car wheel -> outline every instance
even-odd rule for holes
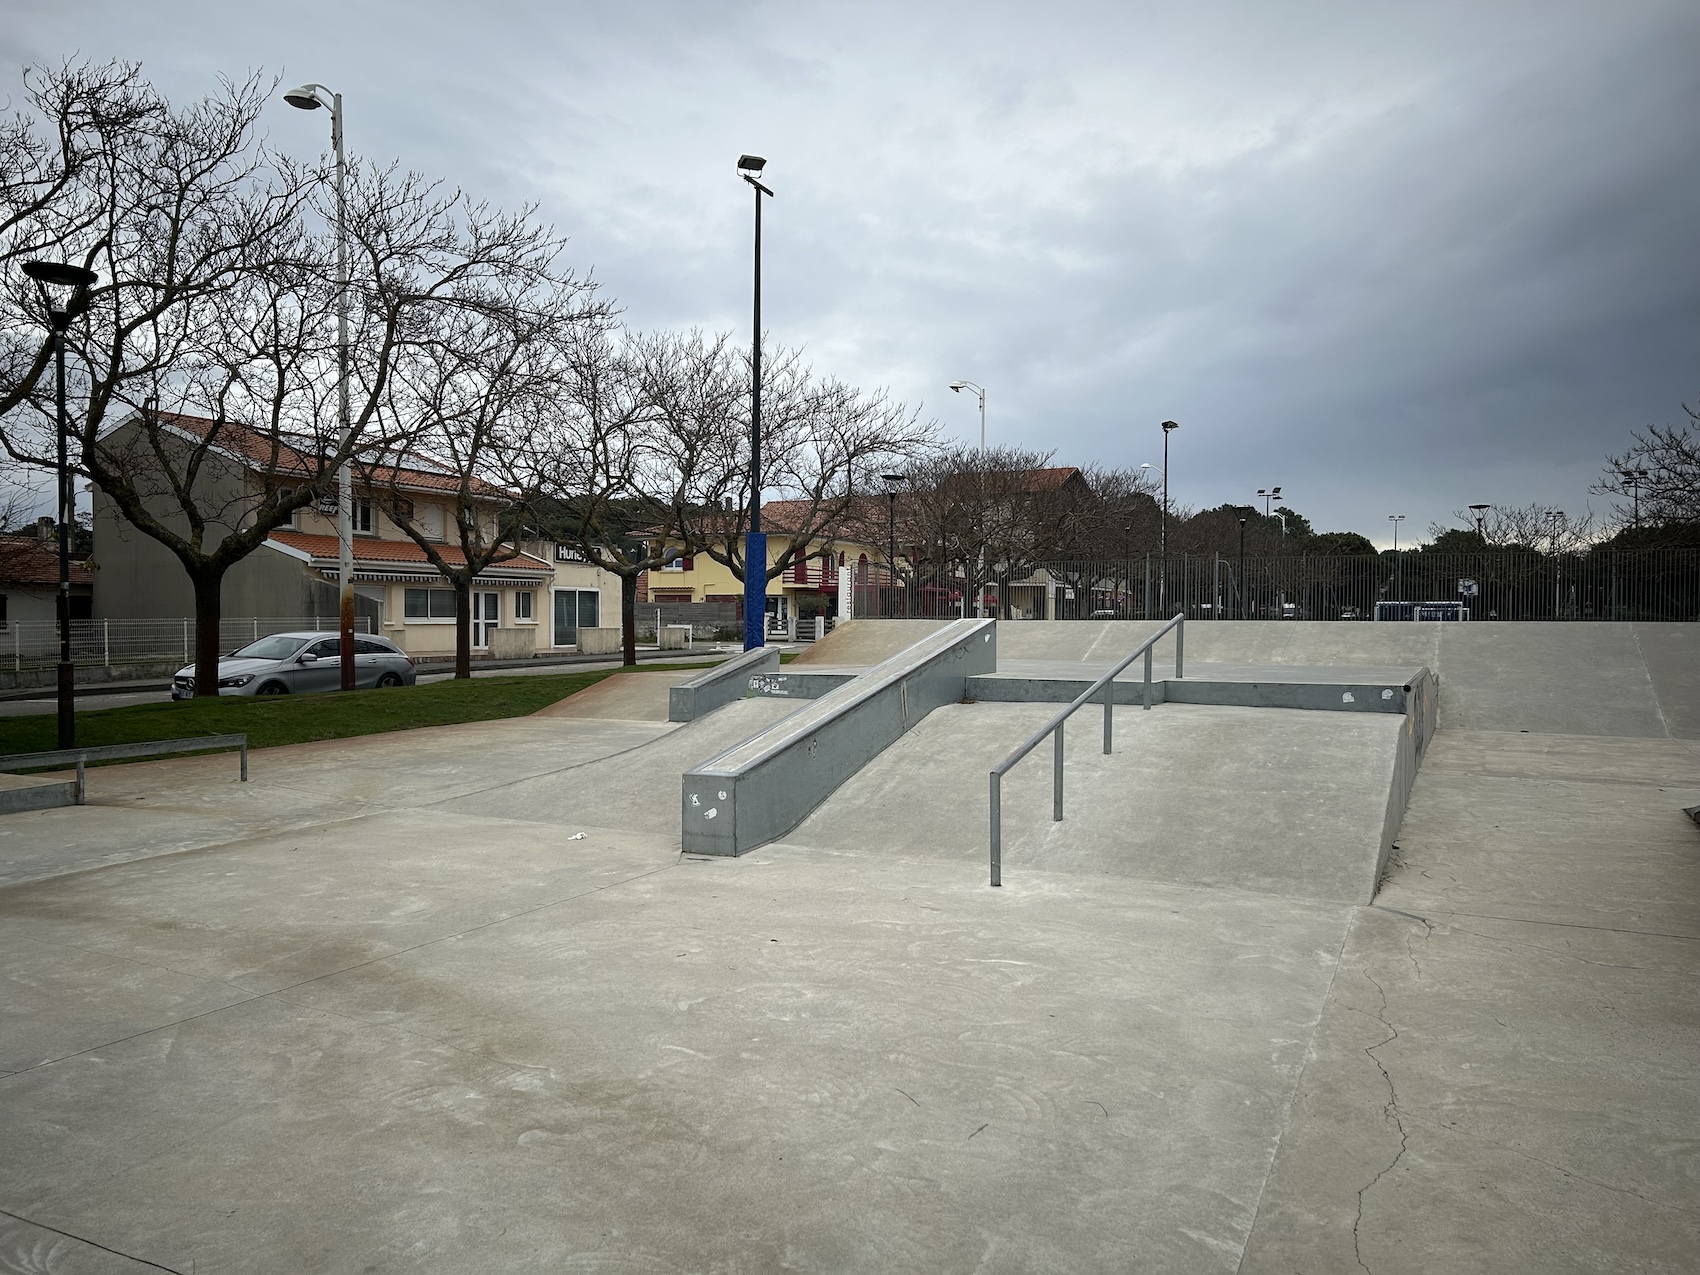
[[[265,696],[271,696],[284,695],[288,693],[287,687],[278,681],[270,681],[261,685],[256,691],[256,695]]]
[[[388,688],[397,687],[402,685],[402,679],[396,674],[392,672],[385,672],[378,680],[376,684],[377,688]]]

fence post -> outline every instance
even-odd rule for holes
[[[1144,585],[1144,618],[1150,619],[1152,615],[1151,592],[1151,566],[1150,555],[1148,552],[1145,556]]]
[[[189,661],[189,622],[186,616],[183,620],[182,629],[183,661],[186,665]]]
[[[102,623],[103,629],[103,665],[110,670],[110,621],[103,619]]]
[[[1061,821],[1063,817],[1064,723],[1059,722],[1054,732],[1053,793],[1053,821]]]

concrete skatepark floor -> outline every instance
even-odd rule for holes
[[[1324,868],[1351,848],[1381,719],[1288,711],[1174,705],[1117,714],[1119,752],[1092,771],[1093,717],[1071,738],[1070,820],[1050,826],[1046,758],[1011,775],[1004,889],[985,887],[983,759],[1028,732],[1038,705],[944,708],[847,784],[785,841],[732,861],[679,855],[678,769],[796,704],[749,700],[683,728],[613,716],[651,702],[653,687],[608,697],[607,716],[541,716],[258,752],[246,787],[227,757],[181,759],[94,771],[90,805],[0,820],[0,1096],[0,1269],[68,1271],[853,1270],[1502,1271],[1693,1270],[1699,1246],[1700,836],[1680,811],[1700,798],[1700,712],[1690,699],[1699,635],[1643,625],[1520,627],[1509,654],[1444,646],[1433,625],[1217,625],[1188,631],[1189,661],[1429,663],[1443,671],[1441,718],[1380,892],[1368,908],[1336,900],[1301,863],[1255,863],[1308,850]],[[1004,625],[1017,648],[1051,632],[1081,649],[1024,652],[1026,658],[1085,659],[1121,635],[1076,625]],[[1143,792],[1151,784],[1194,791],[1195,850],[1177,854],[1190,809]],[[1152,752],[1198,746],[1163,770]],[[1259,764],[1287,779],[1251,789]]]

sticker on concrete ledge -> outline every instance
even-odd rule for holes
[[[711,807],[704,813],[704,818],[711,820],[717,816],[718,812],[717,808]]]
[[[1355,703],[1355,696],[1349,691],[1343,693],[1342,698],[1342,703]]]
[[[1381,699],[1385,701],[1393,699],[1393,691],[1390,689],[1383,689],[1381,692]]]

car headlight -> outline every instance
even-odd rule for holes
[[[224,678],[220,679],[217,684],[219,688],[241,688],[252,682],[254,674]]]

